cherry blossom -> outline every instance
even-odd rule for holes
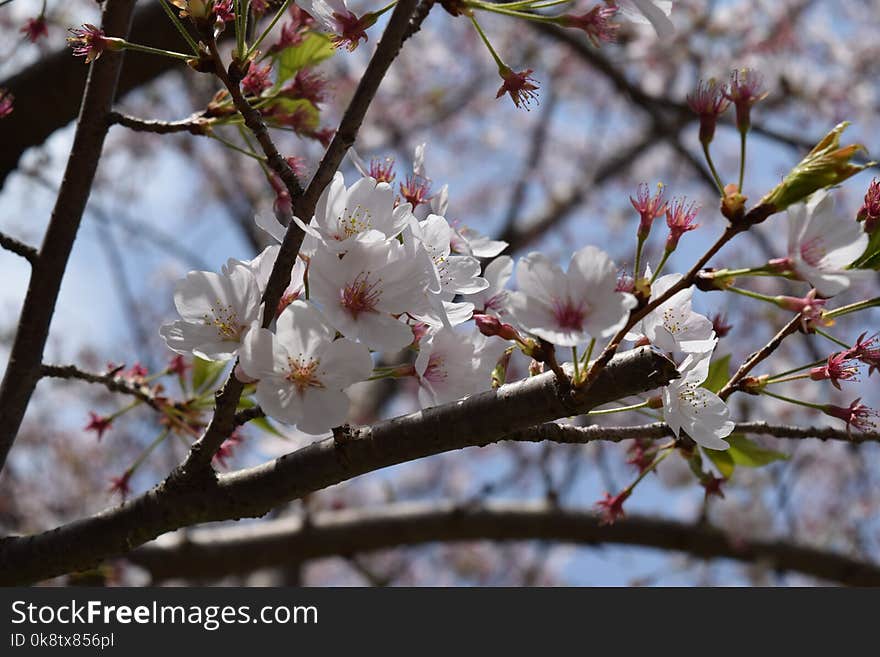
[[[343,258],[323,246],[319,247],[311,262],[309,277],[311,296],[322,308],[331,324],[349,338],[358,340],[372,349],[392,351],[404,348],[413,341],[411,328],[393,316],[405,313],[419,313],[427,310],[426,290],[430,280],[430,274],[415,255],[415,244],[402,245],[394,239],[386,242],[354,242]]]
[[[424,269],[430,273],[431,281],[427,291],[427,300],[430,310],[425,313],[413,315],[434,327],[442,326],[451,327],[469,319],[475,307],[469,302],[452,302],[457,294],[465,295],[474,294],[486,289],[489,285],[488,281],[480,276],[480,262],[471,256],[451,255],[451,243],[453,230],[442,216],[430,214],[425,220],[418,222],[413,221],[407,236],[416,243],[419,262]]]
[[[465,225],[453,221],[451,225],[453,229],[451,244],[452,251],[459,254],[472,256],[480,258],[494,258],[507,248],[508,243],[502,240],[493,240]]]
[[[412,216],[410,205],[406,202],[394,207],[394,192],[388,183],[378,183],[372,177],[363,177],[350,187],[346,188],[343,175],[337,171],[332,181],[321,195],[316,206],[315,215],[310,225],[305,225],[299,217],[293,219],[307,233],[325,244],[332,251],[343,254],[355,241],[368,242],[380,241],[397,236],[407,225]],[[272,225],[272,231],[278,231]]]
[[[367,347],[343,338],[334,341],[335,332],[322,314],[311,303],[296,301],[278,317],[275,334],[266,329],[256,328],[248,334],[241,352],[241,366],[249,376],[258,380],[255,397],[269,417],[297,426],[304,433],[319,434],[346,422],[350,401],[344,390],[349,386],[367,378],[372,370],[372,361]]]
[[[633,22],[651,24],[660,38],[667,38],[675,34],[675,27],[669,17],[671,13],[673,4],[671,0],[616,0],[624,16]]]
[[[191,354],[206,360],[223,361],[232,359],[239,350],[241,342],[253,323],[259,320],[261,295],[257,278],[249,268],[241,264],[235,264],[222,274],[202,271],[191,272],[177,285],[174,296],[174,303],[182,319],[163,325],[160,330],[161,335],[170,349],[181,354]]]
[[[630,294],[617,291],[617,268],[608,255],[596,247],[586,246],[573,254],[567,273],[542,253],[532,252],[518,262],[516,268],[519,291],[510,293],[509,298],[511,312],[523,329],[558,346],[575,346],[586,342],[591,338],[609,337],[622,327],[630,309],[636,306],[636,298]]]
[[[659,348],[671,352],[702,353],[713,348],[715,335],[712,320],[692,310],[693,287],[689,287],[675,294],[671,298],[649,313],[640,323],[640,332]],[[651,286],[651,298],[658,298],[681,280],[682,274],[670,274],[657,279]],[[639,339],[633,333],[628,338]]]
[[[420,341],[420,351],[415,363],[415,368],[419,381],[419,401],[423,408],[453,401],[481,390],[487,390],[490,386],[489,372],[494,365],[494,361],[486,367],[487,363],[482,362],[477,352],[477,344],[472,336],[468,336],[448,328],[442,328],[429,334]],[[502,346],[501,352],[504,347],[500,340],[494,341]]]
[[[257,281],[261,298],[265,291],[274,265],[280,251],[280,245],[273,245],[266,248],[256,257],[248,261],[242,261],[230,258],[221,270],[226,275],[237,265],[246,267],[253,273]],[[282,296],[276,314],[280,313],[286,306],[303,295],[305,286],[306,264],[302,258],[297,258],[290,275],[290,281]]]
[[[332,40],[337,47],[345,47],[350,51],[354,51],[362,40],[369,40],[365,31],[376,22],[376,14],[369,14],[359,17],[349,10],[345,0],[300,0],[300,4],[305,11],[318,21],[325,30],[333,35]]]
[[[806,203],[788,207],[788,255],[787,264],[803,279],[811,283],[822,296],[829,297],[838,294],[849,288],[852,280],[866,276],[869,272],[845,269],[865,251],[869,239],[858,222],[835,215],[833,197],[827,191],[820,191],[813,194]]]
[[[514,264],[513,259],[508,256],[500,256],[487,265],[482,277],[488,282],[488,288],[475,293],[464,295],[464,299],[472,303],[477,311],[486,314],[502,317],[508,315],[508,297],[509,293],[505,288],[513,273]]]
[[[730,414],[726,403],[714,393],[701,386],[708,376],[710,362],[712,354],[711,350],[701,354],[689,354],[679,368],[681,376],[662,389],[663,413],[664,419],[677,438],[683,429],[695,442],[706,448],[720,450],[728,449],[729,445],[724,439],[733,431],[735,425],[729,418]]]

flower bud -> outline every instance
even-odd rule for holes
[[[845,121],[839,124],[823,138],[779,184],[761,200],[759,206],[769,206],[771,213],[781,211],[792,205],[805,199],[815,191],[840,184],[845,180],[875,163],[853,164],[851,160],[857,151],[866,149],[860,143],[840,147],[840,136],[850,123]]]

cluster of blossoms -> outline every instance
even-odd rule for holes
[[[421,147],[416,154],[414,170],[395,194],[393,162],[374,160],[369,166],[352,154],[363,176],[349,187],[339,172],[321,196],[311,219],[293,218],[305,235],[289,284],[272,317],[262,317],[261,300],[280,247],[272,245],[251,261],[230,260],[220,273],[192,271],[177,287],[174,300],[181,319],[163,326],[160,333],[173,351],[215,361],[238,359],[238,377],[256,384],[254,396],[268,415],[314,435],[346,422],[349,405],[346,389],[353,384],[380,376],[413,376],[419,381],[419,402],[424,406],[446,403],[505,382],[503,371],[515,346],[536,359],[542,343],[574,349],[611,337],[624,327],[638,299],[619,285],[617,266],[607,254],[592,245],[573,253],[566,271],[544,254],[532,252],[516,262],[500,253],[507,246],[447,220],[448,189],[431,195]],[[702,387],[717,340],[712,321],[692,310],[690,287],[679,292],[642,319],[627,337],[679,355],[682,377],[663,389],[664,413],[677,436],[682,429],[701,445],[723,450],[732,427],[724,401]],[[418,352],[411,364],[374,369],[371,353],[395,354],[405,350]],[[280,243],[286,230],[272,212],[258,215],[256,223]],[[657,278],[650,291],[655,299],[682,279],[675,274]],[[678,202],[669,212],[672,218],[680,214]],[[517,290],[506,289],[515,273]],[[479,258],[492,258],[482,271]]]
[[[392,354],[410,348],[419,350],[414,364],[395,373],[417,376],[423,405],[444,403],[490,387],[490,374],[506,346],[500,339],[492,341],[473,331],[469,334],[456,328],[472,317],[475,305],[467,297],[484,293],[491,283],[480,275],[480,264],[474,254],[495,255],[507,245],[452,226],[444,217],[447,200],[445,189],[415,212],[412,205],[396,194],[391,184],[365,175],[348,188],[339,172],[317,202],[315,214],[308,222],[294,218],[306,235],[289,284],[273,317],[263,322],[261,300],[280,247],[272,245],[251,261],[230,260],[221,272],[191,272],[176,288],[174,300],[181,319],[163,326],[160,333],[173,351],[215,361],[238,359],[238,377],[256,383],[255,396],[267,414],[311,434],[321,433],[346,421],[349,403],[344,389],[373,375],[372,351]],[[256,223],[280,241],[285,230],[273,214],[260,214]]]

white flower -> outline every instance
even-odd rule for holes
[[[415,363],[415,368],[419,381],[419,401],[423,408],[450,402],[491,387],[490,375],[494,362],[487,368],[490,359],[489,350],[485,355],[481,352],[486,349],[485,341],[476,341],[474,335],[465,335],[450,328],[442,328],[429,334],[419,342],[420,351]],[[498,340],[502,352],[505,346],[502,341]]]
[[[722,398],[700,385],[707,379],[712,351],[708,351],[702,354],[689,354],[679,368],[681,378],[674,380],[662,390],[663,410],[664,419],[678,438],[683,429],[692,439],[703,447],[719,450],[728,448],[729,444],[724,440],[733,430],[735,425],[729,418],[729,410]]]
[[[366,347],[343,338],[334,341],[335,332],[316,308],[307,302],[295,301],[278,317],[275,334],[266,329],[256,328],[248,333],[241,351],[240,364],[247,375],[258,380],[255,396],[264,411],[272,418],[295,425],[305,433],[320,434],[347,421],[350,400],[343,390],[353,384],[368,378],[372,370],[372,360]]]
[[[693,311],[691,307],[693,288],[689,287],[677,293],[646,316],[640,324],[640,330],[654,345],[666,351],[680,351],[688,353],[703,353],[714,348],[714,333],[712,321],[700,314]],[[659,298],[682,278],[682,274],[670,274],[657,279],[651,286],[651,298]]]
[[[394,239],[384,242],[354,242],[343,258],[321,246],[312,259],[309,276],[311,298],[320,305],[332,325],[347,337],[358,340],[372,349],[390,351],[402,349],[412,342],[414,336],[409,326],[391,315],[426,311],[426,291],[430,276],[414,253],[414,244],[402,245]]]
[[[672,36],[675,31],[675,27],[669,17],[672,12],[672,0],[618,0],[618,4],[623,14],[633,22],[644,23],[649,23],[653,26],[659,37],[664,38]]]
[[[500,256],[486,266],[483,276],[489,285],[486,289],[476,293],[464,295],[465,300],[473,303],[476,311],[502,318],[508,314],[508,299],[509,293],[505,288],[512,275],[514,264],[512,258],[508,256]]]
[[[574,346],[586,342],[592,337],[610,337],[625,324],[629,310],[637,304],[632,294],[616,292],[617,271],[613,262],[606,253],[593,246],[587,246],[572,255],[567,273],[541,253],[533,252],[518,262],[515,270],[520,291],[509,293],[510,311],[523,329],[558,346]]]
[[[245,261],[230,258],[221,270],[225,276],[237,265],[246,267],[253,273],[257,281],[261,296],[265,292],[267,284],[276,260],[280,251],[280,245],[272,245],[263,250],[260,254],[251,260]],[[304,289],[304,278],[306,270],[305,262],[301,258],[297,258],[291,273],[290,282],[282,297],[282,302],[286,304],[300,297]]]
[[[255,224],[262,230],[271,236],[280,244],[284,240],[286,229],[280,222],[273,212],[268,211],[258,212],[255,216]],[[300,258],[308,259],[314,254],[321,239],[315,236],[318,233],[313,229],[305,234],[298,254]]]
[[[864,271],[845,269],[865,251],[869,240],[857,221],[834,215],[833,197],[824,190],[813,194],[806,203],[788,207],[788,257],[791,268],[802,278],[808,281],[825,297],[833,296],[847,289],[853,280],[871,274]]]
[[[160,329],[160,333],[170,349],[180,354],[192,354],[205,360],[224,361],[232,359],[239,350],[241,342],[253,323],[259,321],[261,296],[257,279],[249,268],[240,264],[235,264],[222,274],[200,271],[190,272],[185,279],[179,282],[174,293],[174,303],[182,319],[163,325]]]
[[[491,258],[497,256],[508,246],[507,242],[500,240],[492,240],[473,229],[463,224],[454,224],[451,245],[451,250],[456,253],[483,258]]]
[[[430,307],[429,311],[416,317],[434,327],[445,326],[449,328],[468,319],[474,308],[470,302],[452,303],[457,294],[465,295],[480,292],[489,286],[488,281],[480,276],[480,262],[471,256],[452,255],[450,244],[453,231],[446,220],[438,215],[430,214],[426,219],[420,222],[413,221],[405,236],[406,241],[413,240],[416,246],[420,265],[430,274],[431,282],[427,292],[427,301]]]
[[[307,233],[320,241],[335,253],[344,253],[355,242],[374,242],[396,237],[408,224],[412,216],[410,205],[406,202],[394,207],[394,193],[391,186],[384,182],[378,183],[372,177],[363,177],[349,188],[345,187],[343,175],[337,171],[332,182],[322,192],[315,209],[315,214],[310,225],[306,225],[300,218],[294,217],[294,221]]]

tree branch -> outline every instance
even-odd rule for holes
[[[293,200],[293,215],[308,220],[313,215],[318,199],[338,168],[345,154],[353,143],[365,115],[388,69],[400,50],[404,41],[418,30],[433,3],[427,0],[416,9],[418,0],[400,0],[394,9],[380,41],[343,116],[338,129],[307,189],[303,193],[288,163],[278,154],[259,112],[250,106],[242,95],[238,85],[224,70],[214,44],[210,44],[217,71],[229,90],[235,104],[248,126],[257,138],[267,157],[268,164],[286,184]],[[231,374],[218,395],[214,415],[202,436],[193,446],[186,460],[174,473],[173,477],[184,477],[209,466],[214,454],[235,427],[235,409],[244,386]],[[281,297],[290,280],[290,274],[305,234],[294,222],[290,222],[268,281],[263,299],[265,306],[264,326],[268,326]]]
[[[171,122],[138,118],[116,111],[109,113],[108,120],[110,125],[119,125],[137,132],[148,132],[156,134],[169,134],[185,132],[197,136],[208,135],[211,130],[211,120],[205,118],[200,111],[185,119]]]
[[[588,510],[567,509],[541,504],[491,503],[469,508],[452,502],[396,503],[382,507],[315,513],[305,523],[297,517],[252,526],[202,529],[182,535],[164,537],[129,554],[126,559],[149,570],[155,581],[172,578],[201,579],[248,573],[254,570],[313,558],[350,555],[376,550],[435,542],[486,540],[503,541],[526,540],[556,541],[592,545],[610,543],[684,552],[700,559],[726,558],[746,562],[763,562],[777,570],[799,572],[819,578],[851,585],[880,586],[880,566],[819,549],[786,542],[754,539],[731,535],[713,527],[631,515],[611,525],[602,525],[596,514]]]
[[[0,150],[0,188],[10,173],[14,171],[22,154],[29,148],[42,144],[56,130],[66,125],[77,117],[89,68],[79,58],[73,57],[69,48],[65,47],[52,52],[16,74],[0,83],[0,87],[8,89],[16,96],[16,111],[4,119],[3,146]],[[143,5],[134,15],[131,32],[133,40],[160,48],[174,50],[179,48],[181,37],[168,19],[158,2],[150,2]],[[185,70],[179,60],[133,52],[126,53],[126,67],[117,87],[119,98],[174,68]],[[122,31],[108,32],[114,36],[122,35]]]
[[[63,180],[38,258],[32,269],[29,285],[12,348],[9,362],[0,389],[0,472],[4,465],[39,377],[43,352],[61,283],[91,189],[108,126],[107,119],[114,98],[122,60],[121,53],[108,53],[91,64],[76,131]],[[107,0],[103,11],[102,27],[107,34],[121,37],[128,34],[135,0]]]
[[[664,385],[677,375],[674,364],[658,351],[645,346],[616,356],[600,374],[590,392],[561,389],[554,374],[546,373],[456,402],[424,410],[367,427],[339,429],[334,435],[273,461],[251,468],[215,478],[186,479],[172,476],[144,494],[120,506],[41,534],[0,539],[0,584],[32,582],[92,566],[109,557],[120,555],[166,532],[197,523],[263,515],[276,505],[375,470],[444,452],[498,442],[512,432],[561,417],[583,413],[602,404]]]
[[[5,234],[0,231],[0,247],[23,258],[29,262],[32,266],[35,265],[39,256],[37,249]]]
[[[103,386],[110,391],[135,397],[157,410],[161,410],[161,406],[153,395],[148,386],[135,384],[117,376],[115,373],[97,374],[84,371],[73,365],[62,366],[43,364],[40,369],[41,376],[68,380],[79,380]]]

